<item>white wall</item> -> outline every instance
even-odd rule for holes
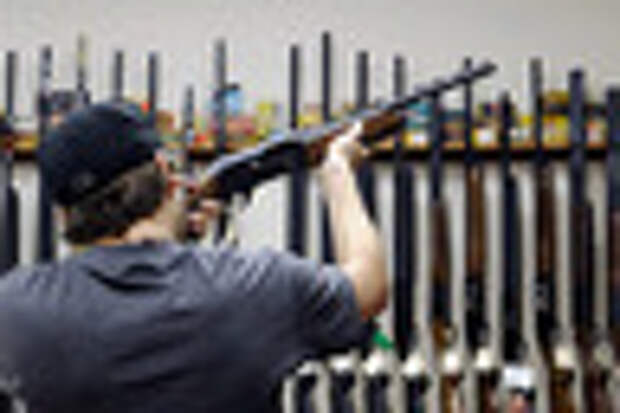
[[[283,100],[286,96],[286,66],[287,46],[298,41],[304,48],[305,99],[318,100],[319,33],[326,29],[333,31],[337,51],[336,66],[335,100],[351,96],[352,83],[350,62],[353,51],[366,47],[373,55],[373,89],[375,94],[387,94],[390,90],[389,61],[394,53],[401,53],[416,63],[411,78],[424,79],[444,73],[459,65],[463,56],[488,57],[500,64],[502,70],[486,90],[508,86],[521,93],[525,61],[532,55],[543,55],[553,70],[550,82],[556,86],[564,85],[567,68],[580,63],[590,70],[594,91],[599,92],[604,84],[619,80],[618,67],[620,60],[616,42],[618,33],[617,22],[620,17],[620,2],[612,0],[544,0],[419,1],[413,0],[268,0],[252,1],[230,0],[136,0],[132,1],[52,0],[0,0],[0,50],[14,48],[27,53],[28,76],[22,78],[24,87],[36,84],[35,67],[37,47],[50,42],[59,54],[56,67],[60,83],[73,83],[73,61],[77,34],[84,31],[91,39],[94,88],[103,94],[108,90],[112,50],[121,47],[129,54],[131,88],[138,96],[144,89],[144,55],[149,48],[161,51],[164,59],[163,102],[172,108],[179,108],[182,86],[192,82],[206,92],[212,81],[212,44],[217,37],[225,37],[229,43],[231,76],[242,83],[250,100],[272,98]],[[32,106],[22,99],[22,110],[30,110]]]

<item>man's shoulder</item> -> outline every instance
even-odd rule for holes
[[[48,264],[42,264],[17,267],[6,273],[0,277],[0,297],[4,297],[0,301],[5,301],[10,297],[15,297],[16,293],[23,294],[34,289],[39,288],[48,283],[54,280],[53,273],[56,273],[58,269],[58,263],[50,263]]]

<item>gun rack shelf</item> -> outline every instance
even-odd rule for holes
[[[533,141],[523,141],[521,142],[513,142],[511,146],[511,157],[516,160],[526,160],[533,157],[536,149]],[[404,159],[409,160],[425,160],[430,154],[430,147],[425,144],[404,144]],[[447,160],[458,161],[463,159],[465,155],[464,143],[459,141],[450,141],[444,145],[443,157]],[[491,161],[499,159],[501,153],[498,143],[475,147],[474,152],[482,159]],[[378,161],[389,161],[393,159],[393,141],[387,141],[374,147],[372,159]],[[554,159],[567,159],[570,153],[570,145],[565,144],[545,144],[544,151],[550,157]],[[214,147],[206,146],[199,148],[192,148],[189,153],[191,161],[208,161],[214,159],[216,155]],[[603,142],[592,142],[588,144],[586,153],[589,159],[596,160],[605,159],[607,152],[607,144]],[[35,149],[17,146],[15,150],[15,159],[19,161],[33,161],[35,157]],[[248,146],[242,145],[229,145],[230,152],[234,152]]]

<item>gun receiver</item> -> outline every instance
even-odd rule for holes
[[[253,187],[265,181],[290,170],[293,165],[299,164],[311,167],[318,165],[325,155],[326,149],[333,139],[341,133],[355,121],[363,121],[363,143],[370,144],[393,135],[402,129],[406,121],[405,117],[401,112],[409,106],[426,98],[432,94],[446,91],[458,86],[465,82],[474,80],[488,76],[496,70],[496,66],[490,63],[484,63],[466,73],[460,72],[449,79],[430,86],[419,87],[413,95],[398,99],[391,103],[379,105],[348,117],[344,120],[329,123],[323,126],[301,131],[292,131],[274,136],[270,139],[252,148],[233,154],[226,155],[215,161],[208,167],[198,197],[205,198],[229,199],[234,193],[249,193]]]

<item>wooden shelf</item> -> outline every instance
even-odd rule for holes
[[[430,147],[426,144],[407,142],[404,148],[404,157],[408,160],[425,160],[430,154]],[[514,159],[521,160],[531,158],[535,152],[535,143],[531,140],[511,143],[511,155]],[[446,160],[462,160],[465,154],[464,142],[460,141],[449,141],[445,143],[443,155]],[[379,161],[390,161],[393,157],[393,150],[394,144],[393,139],[374,146],[372,159]],[[501,152],[499,144],[493,143],[477,147],[473,150],[481,159],[490,160],[499,159]],[[213,145],[205,145],[198,148],[190,148],[190,159],[194,161],[208,161],[215,158],[215,150]],[[544,152],[553,158],[560,159],[567,158],[570,153],[570,146],[566,143],[545,144]],[[587,145],[586,155],[592,159],[603,159],[607,152],[607,144],[603,142],[592,142]],[[36,150],[32,145],[18,145],[15,150],[15,157],[17,161],[35,161]],[[245,148],[248,146],[237,145],[229,148],[231,153]]]

